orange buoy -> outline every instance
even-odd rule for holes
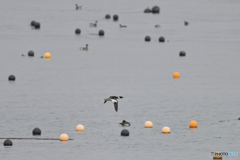
[[[85,129],[83,125],[79,124],[81,125],[77,125],[76,127],[76,131],[84,131],[84,129]]]
[[[153,127],[153,123],[150,121],[146,121],[144,125],[145,128],[152,128]]]
[[[47,53],[44,54],[44,58],[51,58],[51,54],[47,52]]]
[[[173,74],[173,78],[180,78],[180,73],[178,72],[174,72]]]
[[[170,134],[171,131],[169,127],[166,126],[162,128],[162,133],[166,134]]]
[[[60,141],[68,141],[69,138],[67,134],[61,134],[60,137]]]
[[[198,127],[198,123],[194,120],[193,120],[189,123],[189,127],[192,128],[197,128]]]

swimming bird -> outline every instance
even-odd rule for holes
[[[78,6],[78,4],[76,4],[76,10],[82,10],[83,8],[83,6]]]
[[[126,25],[122,25],[120,24],[121,29],[122,28],[126,28],[127,26]]]
[[[190,22],[184,21],[185,26],[187,26],[189,23]]]
[[[145,13],[151,13],[152,11],[149,7],[145,9],[144,12]]]
[[[122,126],[130,126],[130,123],[124,120],[123,119],[122,123],[118,123]]]
[[[97,27],[97,22],[99,21],[94,22],[96,23],[90,23],[90,27]]]
[[[160,28],[162,26],[158,25],[155,25],[155,28]]]
[[[84,50],[87,51],[88,49],[88,44],[86,44],[86,47],[81,47],[80,50]]]
[[[126,97],[118,96],[120,97],[114,96],[110,96],[109,98],[105,98],[104,101],[104,105],[107,101],[111,101],[115,104],[114,105],[116,112],[118,111],[118,103],[117,99],[125,98]]]

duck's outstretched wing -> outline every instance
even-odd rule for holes
[[[118,101],[114,99],[112,99],[110,100],[114,103],[114,107],[117,113],[118,110]]]
[[[117,113],[118,110],[118,102],[114,102],[114,106]]]

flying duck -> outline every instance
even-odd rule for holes
[[[90,27],[97,27],[97,22],[99,21],[94,22],[96,23],[90,23]]]
[[[82,10],[83,8],[83,6],[78,6],[78,4],[76,4],[76,10]]]
[[[124,120],[123,119],[122,123],[118,123],[122,126],[130,126],[130,123]]]
[[[125,98],[126,97],[118,96],[120,97],[115,96],[111,96],[108,98],[104,99],[104,105],[107,101],[111,101],[115,104],[114,105],[116,112],[118,111],[118,103],[117,99]]]
[[[120,24],[121,29],[122,28],[126,28],[127,26],[126,25],[122,25]]]
[[[84,50],[87,51],[88,49],[88,44],[86,44],[86,47],[81,47],[80,50]]]

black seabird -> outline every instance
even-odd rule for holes
[[[111,101],[115,104],[114,105],[116,112],[118,111],[118,103],[117,99],[125,98],[126,97],[118,96],[120,97],[115,96],[111,96],[108,98],[104,99],[104,105],[107,101]]]
[[[124,120],[123,119],[122,123],[118,123],[122,126],[130,126],[130,123]]]

